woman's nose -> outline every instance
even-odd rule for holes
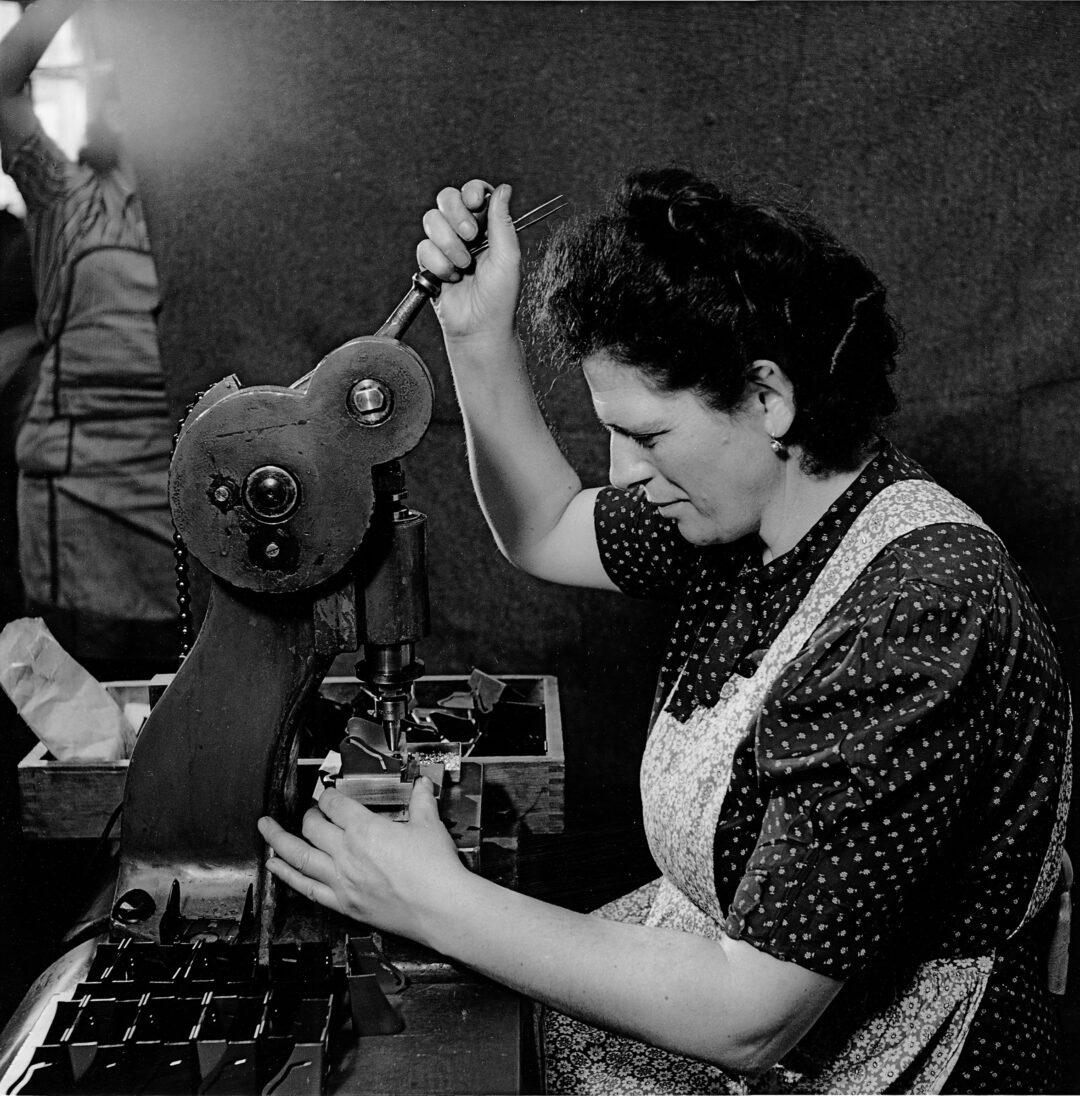
[[[609,477],[611,484],[615,487],[626,490],[646,483],[653,475],[653,468],[640,445],[633,440],[613,432],[610,436],[609,455]]]

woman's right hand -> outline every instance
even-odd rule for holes
[[[434,305],[446,340],[499,341],[514,337],[514,321],[520,288],[520,251],[509,209],[511,188],[507,183],[494,188],[483,180],[473,179],[459,189],[447,187],[438,193],[437,208],[429,210],[422,219],[427,238],[416,247],[418,265],[445,283]],[[488,247],[474,258],[468,250],[482,239],[486,229]]]

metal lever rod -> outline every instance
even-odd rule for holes
[[[425,270],[421,269],[412,276],[412,287],[383,324],[376,332],[375,336],[399,339],[428,302],[437,298],[441,290],[442,283]],[[521,231],[538,223],[566,206],[568,202],[560,201],[564,196],[560,194],[518,217],[513,223],[516,230]],[[303,389],[314,371],[313,369],[290,384],[291,389]],[[470,255],[477,255],[488,247],[487,239],[470,248]]]
[[[536,224],[562,209],[570,203],[562,200],[564,195],[560,194],[526,212],[513,221],[514,229],[519,232]],[[486,239],[469,249],[470,255],[475,256],[489,247],[489,241]]]
[[[441,290],[441,283],[427,271],[422,269],[413,275],[411,289],[376,333],[379,337],[399,338],[418,315],[428,301],[437,299]],[[518,232],[536,224],[565,207],[569,203],[561,201],[564,196],[560,194],[523,214],[512,223]],[[476,256],[489,246],[486,239],[469,249],[469,255]]]
[[[412,287],[383,324],[376,332],[375,336],[399,339],[428,302],[436,300],[441,291],[441,283],[426,270],[420,269],[412,277]]]

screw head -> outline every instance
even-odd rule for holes
[[[281,548],[276,542],[270,541],[265,547],[264,552],[265,556],[270,559],[276,559],[280,554]]]
[[[214,490],[213,494],[214,500],[220,503],[224,503],[228,501],[230,497],[230,492],[227,486],[221,485]]]
[[[380,424],[388,419],[393,410],[393,394],[390,388],[376,378],[366,378],[359,381],[352,387],[348,398],[349,408],[362,424],[371,426]]]

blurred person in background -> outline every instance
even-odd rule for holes
[[[53,37],[79,7],[77,0],[36,0],[0,42],[0,148],[3,170],[13,178],[25,202],[37,308],[36,323],[45,350],[37,387],[17,440],[19,555],[28,615],[41,617],[62,645],[101,680],[143,676],[175,668],[178,642],[167,475],[175,425],[168,414],[157,336],[159,288],[142,209],[120,133],[120,110],[111,73],[95,72],[89,88],[86,145],[74,163],[44,131],[32,105],[29,79]]]
[[[38,378],[42,349],[35,322],[36,306],[28,240],[22,220],[7,210],[0,212],[0,627],[24,612],[24,594],[19,570],[16,497],[17,471],[15,460],[16,439],[28,409]]]

